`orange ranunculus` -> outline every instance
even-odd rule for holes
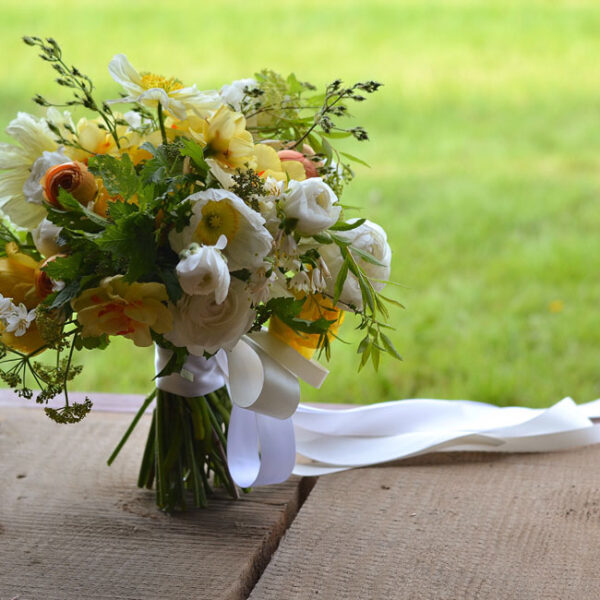
[[[122,335],[130,339],[138,346],[150,346],[152,342],[150,329],[160,334],[168,333],[172,326],[172,315],[165,303],[168,299],[165,285],[158,283],[126,283],[121,275],[103,279],[99,287],[86,290],[71,302],[72,309],[77,312],[77,319],[83,327],[82,337],[95,337],[103,334],[112,335]]]
[[[330,326],[327,336],[329,339],[336,334],[344,318],[344,312],[337,308],[333,305],[331,299],[321,294],[312,294],[307,296],[298,318],[309,321],[313,321],[323,318],[330,321],[337,321]],[[307,359],[311,359],[317,347],[320,335],[314,334],[296,333],[288,326],[276,317],[271,317],[269,324],[269,332],[288,345],[293,348]]]
[[[277,153],[279,158],[282,163],[286,161],[296,161],[302,164],[307,179],[319,176],[316,163],[308,158],[305,154],[291,149],[285,149],[287,150],[282,150]]]
[[[47,202],[58,208],[62,208],[58,200],[59,192],[61,188],[66,190],[78,201],[82,204],[86,205],[93,200],[97,192],[97,185],[93,174],[89,172],[86,165],[77,161],[61,164],[50,168],[46,173],[40,182],[44,191],[44,196]]]

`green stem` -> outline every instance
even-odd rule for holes
[[[162,106],[159,101],[157,108],[159,125],[163,144],[167,144],[168,142],[165,127],[164,120],[164,116]]]
[[[144,401],[122,438],[109,458],[107,462],[109,466],[113,463],[125,443],[126,443],[141,417],[156,395],[157,390],[155,389]]]

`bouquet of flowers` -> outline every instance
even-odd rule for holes
[[[362,161],[335,148],[334,141],[343,138],[368,139],[362,126],[342,127],[351,102],[361,102],[381,85],[372,81],[347,86],[337,79],[320,92],[310,84],[266,70],[215,91],[201,91],[176,79],[136,70],[123,54],[113,57],[108,70],[123,91],[117,99],[98,101],[91,79],[65,60],[55,39],[25,38],[56,73],[58,85],[72,94],[59,104],[37,94],[33,100],[46,111],[42,117],[20,112],[6,130],[16,143],[0,145],[0,208],[5,218],[0,228],[0,377],[21,396],[45,405],[56,396],[64,397],[63,407],[45,406],[46,415],[60,423],[77,423],[92,409],[92,401],[70,402],[67,385],[82,369],[73,363],[74,351],[107,350],[113,336],[124,336],[138,346],[156,345],[156,389],[149,395],[109,462],[113,460],[143,413],[155,402],[150,430],[137,485],[156,489],[158,507],[167,511],[184,507],[191,497],[195,506],[205,506],[213,485],[223,485],[234,498],[244,477],[233,477],[226,439],[233,405],[284,420],[294,411],[294,400],[282,409],[285,393],[275,380],[288,378],[283,387],[317,367],[311,358],[315,350],[329,357],[331,344],[347,311],[356,315],[364,336],[358,348],[360,367],[371,361],[376,368],[382,352],[399,357],[385,331],[390,299],[380,294],[390,274],[391,253],[383,228],[363,218],[350,218],[338,198],[354,174],[349,163]],[[93,112],[75,122],[69,112],[58,108]],[[129,105],[129,112],[116,112],[117,105]],[[253,368],[261,371],[257,387]]]

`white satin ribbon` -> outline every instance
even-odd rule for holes
[[[227,447],[228,467],[234,481],[242,487],[283,482],[290,476],[295,463],[296,454],[294,430],[291,418],[298,408],[300,397],[300,378],[318,388],[329,372],[318,363],[308,360],[266,332],[259,332],[251,336],[246,336],[228,353],[221,351],[209,359],[190,354],[180,374],[157,378],[157,388],[186,397],[206,395],[226,385],[233,403],[229,426]],[[165,367],[172,353],[168,351],[156,346],[156,373]]]
[[[437,451],[543,452],[561,450],[600,442],[600,426],[594,424],[589,418],[600,418],[600,400],[579,406],[570,398],[566,398],[549,409],[533,409],[518,407],[501,407],[469,401],[452,401],[419,399],[383,403],[343,410],[330,410],[300,405],[293,419],[298,453],[314,462],[307,464],[297,463],[293,471],[297,475],[320,475]]]

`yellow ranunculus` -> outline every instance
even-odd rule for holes
[[[329,339],[336,334],[344,318],[345,313],[333,305],[331,299],[321,294],[309,294],[297,318],[309,321],[315,321],[321,318],[331,321],[337,321],[330,326],[327,334]],[[311,359],[318,345],[320,335],[316,334],[297,333],[276,317],[272,317],[269,322],[269,332],[276,337],[294,349],[306,358]]]
[[[7,298],[11,298],[15,305],[23,303],[31,311],[41,302],[41,298],[36,289],[36,278],[39,274],[39,263],[32,258],[7,245],[8,256],[0,258],[0,294]],[[34,320],[24,335],[19,336],[3,331],[4,327],[0,324],[0,341],[9,347],[25,353],[30,353],[41,347],[44,343]]]
[[[270,176],[279,181],[287,181],[289,178],[297,181],[303,181],[306,177],[304,166],[299,161],[291,160],[281,161],[275,149],[265,144],[257,144],[254,148],[256,159],[256,171],[262,177],[266,178]]]
[[[195,139],[207,147],[206,155],[223,163],[228,167],[234,169],[246,167],[254,168],[256,164],[252,134],[246,130],[246,124],[244,116],[240,113],[235,112],[222,104],[215,113],[203,121],[201,131],[189,131]]]
[[[150,346],[152,342],[150,329],[160,334],[168,333],[172,326],[172,316],[165,303],[168,299],[165,285],[158,283],[126,283],[121,275],[103,279],[99,287],[86,290],[71,302],[72,309],[77,312],[77,318],[82,327],[82,337],[95,337],[103,334],[112,335],[122,335],[130,339],[138,346]]]

